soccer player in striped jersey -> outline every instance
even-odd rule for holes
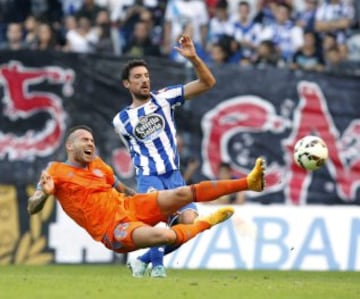
[[[174,108],[181,105],[187,100],[207,91],[215,85],[216,81],[213,75],[202,59],[197,54],[193,42],[189,36],[184,34],[179,40],[179,46],[174,48],[192,64],[197,76],[196,80],[181,85],[169,86],[157,91],[151,91],[149,68],[144,60],[131,60],[125,67],[122,74],[122,84],[128,89],[132,99],[132,103],[117,114],[112,121],[116,131],[128,147],[134,165],[136,169],[137,191],[141,193],[157,190],[170,189],[186,185],[179,169],[179,156],[176,144],[176,126],[174,120]],[[177,249],[173,246],[166,247],[154,247],[136,259],[130,260],[129,267],[136,278],[144,276],[148,263],[152,264],[151,277],[166,277],[166,272],[163,263],[163,255]],[[185,224],[193,223],[197,215],[196,205],[192,203],[178,210],[177,219],[169,219],[168,223],[172,225],[174,221]]]

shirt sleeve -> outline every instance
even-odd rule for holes
[[[120,117],[120,113],[118,113],[113,119],[113,126],[115,130],[116,133],[120,135],[124,135],[126,132],[124,128],[124,126],[122,122]]]
[[[185,101],[184,94],[184,85],[176,85],[172,86],[169,86],[154,93],[156,99],[166,100],[170,105],[173,109],[174,107],[183,105]]]

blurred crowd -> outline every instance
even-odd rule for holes
[[[316,71],[333,70],[345,62],[360,61],[360,36],[359,23],[360,1],[351,0],[161,0],[0,0],[0,49],[14,50],[27,49],[90,53],[105,53],[115,55],[126,55],[131,57],[162,56],[178,62],[186,62],[174,49],[181,33],[188,33],[192,38],[199,54],[209,65],[236,64],[244,67],[251,66],[262,68],[268,66]]]

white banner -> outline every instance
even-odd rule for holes
[[[236,207],[235,215],[229,220],[201,234],[165,258],[165,265],[170,268],[197,268],[220,269],[267,269],[290,270],[360,270],[360,208],[356,206],[288,206],[245,205]],[[218,207],[213,205],[200,205],[200,214],[206,214]],[[132,256],[140,254],[136,252],[131,254]]]
[[[246,204],[242,206],[235,206],[236,210],[235,215],[229,220],[201,234],[174,252],[166,256],[165,261],[166,266],[170,268],[244,269],[314,270],[360,270],[360,207],[354,206],[322,206],[251,205]],[[114,261],[114,254],[108,250],[100,243],[93,241],[84,230],[80,229],[74,222],[69,220],[62,210],[58,208],[56,223],[50,224],[49,235],[49,247],[54,250],[56,263],[110,263]],[[199,210],[201,215],[211,212],[219,206],[213,205],[199,205]],[[130,257],[141,254],[144,250],[130,253]]]

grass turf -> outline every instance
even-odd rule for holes
[[[356,299],[360,298],[360,272],[311,272],[289,271],[244,271],[234,270],[230,271],[216,270],[169,270],[167,279],[137,278],[132,278],[128,269],[119,265],[51,265],[49,266],[0,266],[0,299],[7,299],[78,298],[96,299],[100,298],[143,299],[175,299],[179,298],[200,299],[226,299],[230,298],[265,299],[303,299],[307,298],[318,299]]]

